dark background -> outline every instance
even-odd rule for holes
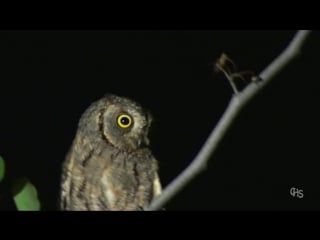
[[[151,134],[151,147],[160,164],[160,174],[164,187],[189,164],[224,111],[232,94],[231,88],[222,74],[214,74],[213,64],[223,51],[234,60],[240,70],[251,70],[259,73],[281,52],[294,36],[295,31],[145,31],[122,30],[94,31],[0,31],[0,152],[7,164],[6,178],[1,187],[5,196],[0,203],[1,209],[15,210],[10,194],[11,181],[22,176],[28,177],[38,189],[43,210],[56,210],[62,161],[72,142],[80,115],[95,100],[109,92],[134,99],[150,110],[155,118]],[[199,176],[166,206],[166,210],[320,210],[319,165],[320,157],[319,150],[319,65],[320,35],[315,31],[308,41],[302,55],[274,79],[243,111],[237,119],[209,163],[207,170]],[[304,198],[291,197],[289,190],[293,187],[303,190]]]

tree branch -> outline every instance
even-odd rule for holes
[[[268,66],[259,74],[262,81],[254,81],[247,85],[245,89],[232,97],[227,108],[219,121],[204,144],[196,157],[187,168],[166,187],[160,196],[154,199],[147,210],[151,211],[160,209],[202,171],[206,168],[207,162],[217,148],[219,143],[234,120],[244,106],[258,93],[282,70],[295,58],[299,55],[302,47],[310,33],[310,31],[304,30],[300,30],[296,34],[291,42],[283,52]]]

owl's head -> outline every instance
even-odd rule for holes
[[[139,104],[127,98],[117,96],[111,94],[107,94],[101,99],[91,105],[84,113],[79,123],[79,128],[83,129],[87,129],[86,135],[94,136],[96,133],[100,135],[95,137],[100,137],[108,143],[120,149],[127,150],[134,150],[138,148],[149,144],[148,133],[152,120],[151,114],[140,106]]]

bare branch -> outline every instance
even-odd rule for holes
[[[296,34],[291,42],[285,50],[268,66],[260,74],[261,81],[253,81],[241,92],[233,96],[227,108],[219,121],[204,144],[196,157],[186,169],[178,176],[164,189],[163,193],[152,202],[147,210],[151,211],[160,209],[192,180],[197,175],[206,168],[207,163],[210,157],[217,148],[219,143],[234,120],[244,106],[260,91],[282,70],[295,58],[299,55],[302,47],[310,33],[310,31],[304,30],[300,30]]]

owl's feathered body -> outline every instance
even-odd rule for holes
[[[151,115],[143,109],[136,103],[128,99],[111,95],[106,95],[105,97],[92,104],[84,113],[81,117],[76,135],[65,161],[63,165],[61,185],[60,206],[61,210],[143,210],[149,205],[153,198],[161,193],[161,187],[157,171],[158,167],[157,162],[150,151],[147,147],[149,142],[147,136],[151,121]]]

